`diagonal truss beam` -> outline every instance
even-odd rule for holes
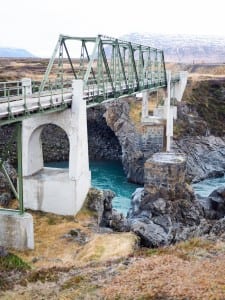
[[[107,89],[103,96],[102,100],[105,100],[105,94],[109,97],[137,92],[141,91],[145,89],[167,87],[165,65],[163,51],[149,46],[141,45],[134,43],[99,35],[96,37],[73,37],[64,35],[60,35],[52,56],[50,60],[41,84],[39,91],[42,92],[45,88],[46,83],[54,77],[61,78],[62,83],[64,80],[81,79],[84,81],[84,86],[95,91],[96,95],[100,95],[101,91]],[[57,64],[56,66],[57,55],[60,67],[57,71]],[[71,46],[73,42],[75,46]]]

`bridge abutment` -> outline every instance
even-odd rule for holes
[[[34,244],[33,223],[33,219],[31,214],[27,213],[21,214],[17,214],[14,212],[4,210],[6,211],[0,211],[0,245],[7,248],[13,248],[19,250],[34,249]]]
[[[82,206],[91,184],[91,175],[89,169],[87,130],[86,103],[83,99],[83,80],[74,80],[73,85],[73,96],[71,109],[64,110],[63,112],[56,112],[47,114],[39,115],[23,120],[23,136],[22,140],[23,148],[23,171],[24,207],[29,209],[38,210],[64,215],[73,215],[77,213]],[[41,138],[40,138],[42,130],[47,124],[54,124],[62,128],[66,133],[68,137],[70,146],[69,159],[69,169],[44,168]]]

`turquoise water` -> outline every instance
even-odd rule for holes
[[[127,182],[127,180],[123,170],[122,163],[115,161],[90,161],[90,168],[92,176],[92,186],[101,189],[109,189],[115,192],[117,196],[113,200],[113,207],[119,211],[126,215],[130,207],[130,200],[132,194],[139,185]],[[46,166],[50,167],[61,168],[68,168],[68,162],[55,162],[46,164]]]
[[[223,177],[207,179],[195,184],[192,184],[193,189],[194,187],[195,193],[196,193],[203,197],[208,197],[211,192],[221,186],[225,187],[225,176],[223,176]]]
[[[115,161],[91,161],[90,164],[90,168],[92,175],[92,186],[101,189],[109,189],[115,192],[116,196],[113,200],[113,207],[119,211],[126,215],[130,207],[130,202],[131,196],[135,189],[141,186],[131,183],[127,182],[127,180],[123,170],[122,163]],[[206,198],[212,191],[221,186],[225,186],[225,176],[220,178],[208,179],[192,185],[196,193]],[[46,164],[46,166],[58,168],[68,168],[68,162],[54,162]]]

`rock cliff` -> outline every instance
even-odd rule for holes
[[[153,153],[164,150],[164,124],[141,124],[141,101],[136,99],[135,96],[123,99],[119,99],[113,102],[106,104],[106,111],[104,115],[108,125],[113,131],[117,137],[121,146],[122,152],[122,161],[125,172],[129,181],[136,183],[143,184],[144,180],[144,163]]]

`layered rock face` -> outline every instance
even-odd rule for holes
[[[132,110],[140,114],[140,110],[137,109],[141,107],[141,102],[131,97],[126,99],[117,100],[106,105],[105,119],[108,125],[115,133],[120,143],[122,150],[122,161],[125,172],[129,181],[141,184],[144,184],[144,163],[153,153],[164,150],[164,124],[140,124],[140,115],[138,116],[135,125],[135,120],[132,120],[131,115],[132,106],[136,107]]]
[[[225,81],[222,79],[209,80],[194,82],[196,81],[189,81],[184,94],[182,102],[178,103],[178,118],[175,123],[174,130],[175,135],[173,143],[173,149],[177,152],[183,152],[187,154],[187,174],[189,181],[193,181],[196,182],[206,178],[214,177],[223,175],[225,171],[225,138],[224,134],[225,110]]]
[[[209,136],[203,136],[187,137],[174,141],[173,146],[174,151],[186,153],[187,157],[187,176],[189,180],[193,182],[197,182],[206,178],[216,177],[223,176],[225,169],[225,137],[216,137],[211,135]]]
[[[101,105],[94,108],[89,108],[87,111],[87,115],[88,137],[89,155],[89,159],[94,160],[121,160],[122,151],[121,146],[113,130],[108,126],[104,117],[104,114],[106,110],[105,106]]]

